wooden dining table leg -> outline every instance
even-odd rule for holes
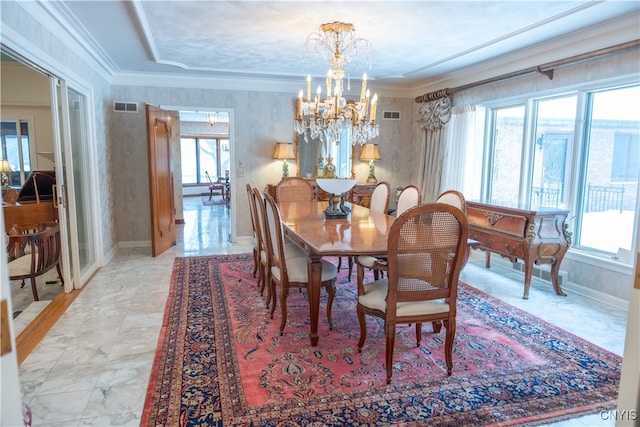
[[[310,312],[310,325],[311,323],[310,340],[312,346],[317,346],[319,336],[318,335],[318,323],[320,300],[320,294],[322,270],[321,256],[311,256],[308,264],[309,286],[308,292]]]

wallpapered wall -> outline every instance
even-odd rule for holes
[[[293,124],[293,99],[295,94],[263,92],[231,91],[198,89],[113,86],[112,91],[113,100],[141,103],[139,113],[112,113],[109,125],[114,144],[113,161],[118,167],[118,173],[114,175],[114,184],[119,190],[116,194],[117,241],[131,244],[142,243],[150,240],[146,137],[144,103],[195,108],[213,108],[232,109],[234,120],[232,124],[232,196],[235,200],[237,234],[238,238],[251,236],[251,226],[245,187],[247,182],[263,190],[267,184],[279,182],[281,175],[281,162],[273,159],[273,150],[277,141],[294,141]],[[382,160],[376,163],[376,173],[378,180],[389,181],[392,187],[413,183],[418,181],[416,152],[419,152],[419,144],[414,134],[415,118],[413,99],[382,98],[379,103],[379,111],[390,110],[401,111],[402,121],[380,121],[380,135],[375,142],[379,143]],[[356,160],[356,177],[359,182],[365,182],[368,175],[368,163]],[[237,176],[238,163],[243,161],[246,174],[243,178]],[[174,163],[180,162],[178,158],[174,158]]]

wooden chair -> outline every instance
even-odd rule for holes
[[[30,279],[34,301],[39,301],[37,289],[36,277],[43,275],[55,267],[62,282],[63,279],[60,266],[61,246],[59,225],[55,223],[47,223],[42,225],[36,230],[31,232],[8,235],[9,240],[7,248],[8,252],[8,271],[10,280],[23,280],[22,287],[26,278]]]
[[[313,187],[308,180],[298,177],[285,177],[276,185],[276,201],[279,202],[302,201],[307,201],[314,200],[314,192]]]
[[[388,182],[379,182],[374,189],[371,196],[370,209],[376,212],[382,212],[387,213],[389,204],[390,194],[390,186]]]
[[[439,195],[436,199],[436,203],[442,203],[454,206],[463,211],[466,217],[467,212],[466,201],[464,195],[460,191],[454,190],[446,190]],[[467,239],[467,246],[462,264],[462,268],[465,267],[470,255],[470,249],[481,244],[480,242],[474,239]]]
[[[270,262],[269,264],[270,252],[269,245],[266,234],[265,200],[262,194],[257,188],[253,188],[252,191],[253,206],[255,210],[256,224],[256,232],[260,250],[258,255],[261,281],[260,282],[260,293],[263,295],[265,287],[267,288],[267,296],[266,303],[268,308],[273,298],[270,292]]]
[[[386,270],[386,258],[379,258],[363,255],[356,258],[357,268],[357,279],[360,284],[364,279],[364,268],[368,268],[374,270],[374,278],[375,280],[379,279],[382,272]],[[396,211],[396,217],[400,215],[410,208],[419,205],[421,202],[421,194],[417,186],[413,185],[409,185],[404,188],[399,196]]]
[[[266,213],[267,233],[271,254],[270,278],[272,287],[271,292],[275,296],[276,285],[280,287],[281,318],[280,329],[280,335],[282,335],[287,319],[287,308],[286,303],[290,288],[308,289],[309,282],[308,271],[308,257],[290,257],[286,255],[284,233],[279,210],[276,202],[270,195],[266,193]],[[321,284],[327,290],[328,296],[326,312],[329,328],[333,329],[331,310],[336,291],[335,284],[338,269],[331,263],[322,259]],[[275,299],[270,311],[272,317],[275,310]]]
[[[276,295],[272,292],[271,281],[271,249],[268,237],[268,227],[266,217],[266,208],[264,194],[254,187],[253,192],[254,205],[256,209],[256,226],[260,247],[259,259],[261,274],[261,278],[260,291],[262,295],[266,286],[267,291],[266,306],[275,308],[275,301]],[[285,256],[288,258],[297,258],[295,257],[307,258],[307,254],[289,240],[285,238]]]
[[[385,360],[387,384],[391,383],[393,355],[395,339],[395,326],[399,323],[416,324],[416,341],[419,348],[422,335],[422,323],[443,321],[446,329],[445,344],[445,358],[448,376],[453,370],[452,354],[456,327],[456,307],[458,282],[468,231],[467,219],[462,211],[449,205],[435,203],[421,205],[408,209],[393,222],[388,239],[388,277],[366,284],[358,284],[357,312],[360,326],[360,337],[357,348],[361,353],[366,337],[366,314],[384,319],[386,343]]]
[[[259,256],[261,248],[260,247],[260,242],[256,226],[256,210],[253,192],[253,187],[247,182],[246,188],[249,205],[250,216],[252,228],[253,257],[254,263],[253,277],[256,278],[256,275],[258,275],[258,284],[260,284],[262,279],[261,274],[261,269],[259,268],[260,262]]]

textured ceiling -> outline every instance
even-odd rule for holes
[[[315,2],[311,1],[80,1],[54,2],[50,7],[68,20],[68,27],[93,47],[94,53],[113,75],[162,74],[300,81],[309,73],[316,77],[326,76],[327,64],[319,57],[305,52],[304,45],[307,36],[318,29],[320,24],[338,20],[354,24],[358,36],[369,40],[373,46],[368,56],[371,66],[367,67],[367,54],[347,69],[354,78],[360,78],[363,71],[379,83],[415,85],[490,59],[517,52],[524,55],[529,45],[552,52],[553,43],[563,43],[563,55],[584,53],[577,43],[573,52],[569,38],[600,23],[632,14],[638,15],[640,1],[386,1]],[[560,58],[537,55],[538,63]]]

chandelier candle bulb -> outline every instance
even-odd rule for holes
[[[307,101],[310,102],[311,100],[311,77],[309,74],[307,77]]]
[[[375,122],[375,118],[377,103],[377,94],[374,94],[374,95],[371,102],[371,106],[370,119],[371,123],[373,123]]]
[[[303,114],[302,110],[303,106],[303,93],[302,88],[299,93],[299,95],[296,101],[296,115],[297,119],[302,119]]]
[[[363,102],[365,97],[365,93],[368,98],[368,94],[366,90],[367,80],[367,76],[366,71],[363,75],[363,80],[362,85],[360,98],[361,102]]]
[[[327,76],[326,82],[327,90],[327,97],[330,97],[331,95],[332,83],[331,72],[329,69]]]

